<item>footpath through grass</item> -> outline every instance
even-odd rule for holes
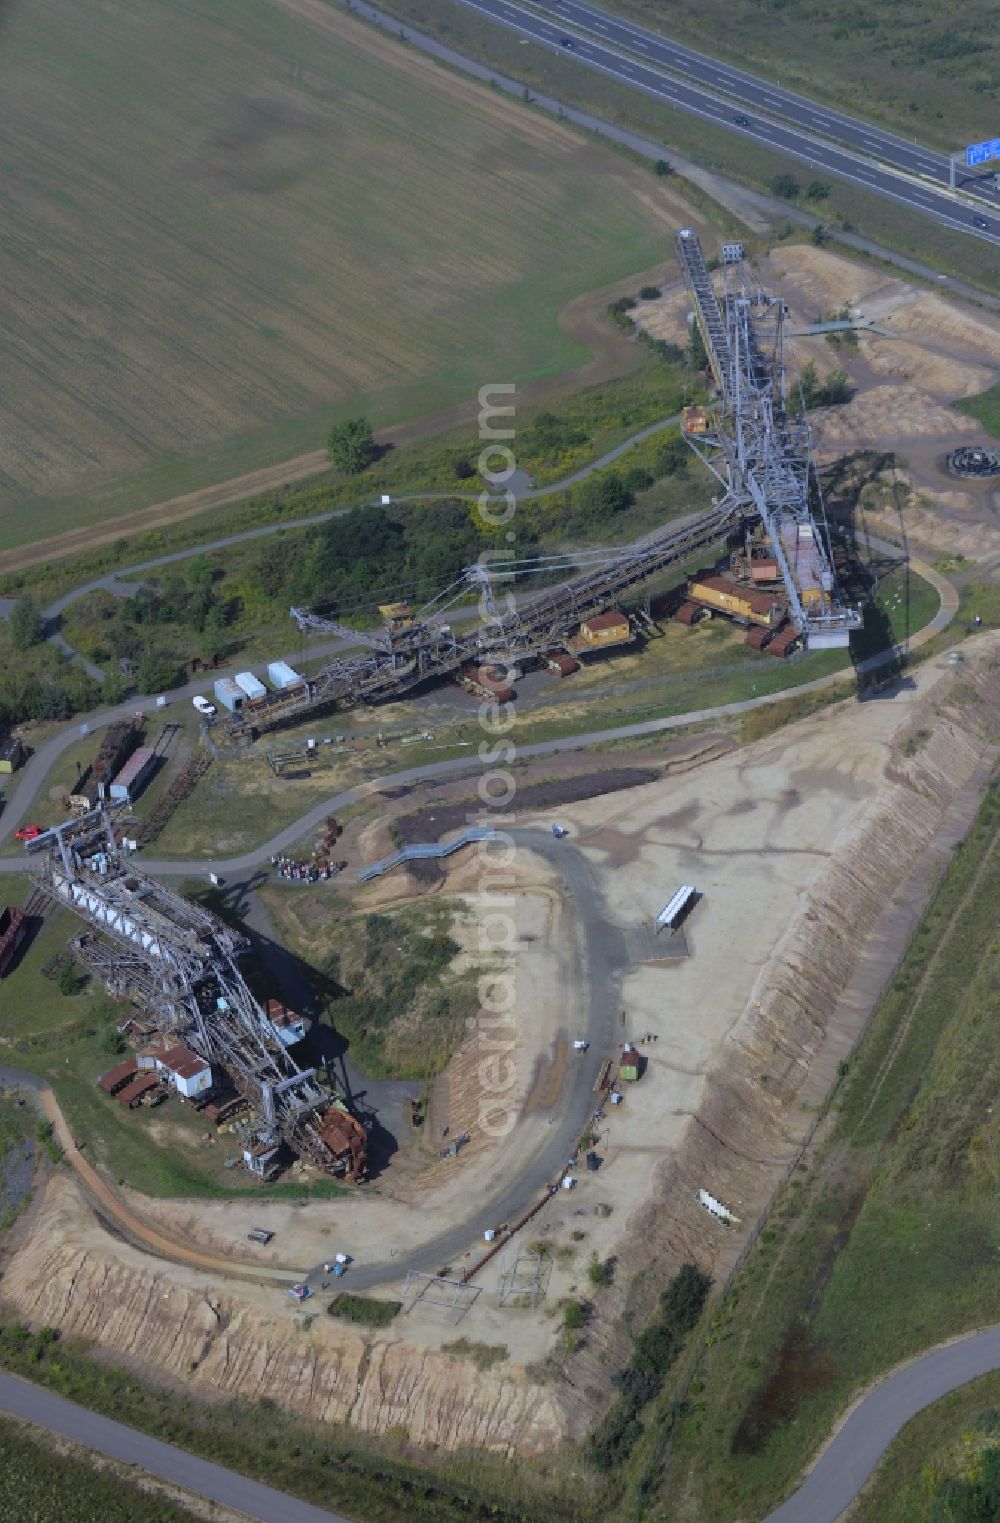
[[[649,1517],[714,1523],[760,1515],[786,1494],[859,1388],[889,1368],[949,1336],[1000,1319],[998,1157],[1000,1109],[995,1100],[1000,1038],[996,1009],[1000,954],[996,907],[1000,899],[1000,781],[994,779],[974,823],[938,891],[846,1077],[830,1134],[806,1172],[798,1173],[778,1201],[770,1222],[716,1320],[694,1382],[685,1421],[678,1426],[664,1489]]]

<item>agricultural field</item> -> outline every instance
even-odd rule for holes
[[[80,29],[66,0],[33,0],[5,10],[0,85],[5,103],[7,231],[0,272],[11,297],[2,344],[8,415],[0,461],[0,549],[58,532],[320,445],[331,417],[365,411],[380,425],[473,399],[483,383],[553,376],[587,358],[587,345],[559,326],[567,302],[663,260],[679,202],[644,172],[425,60],[332,10],[324,32],[266,0],[227,1],[208,10],[188,0],[158,0],[139,8],[114,0]],[[57,81],[61,109],[49,108]]]
[[[818,203],[805,194],[811,178],[806,164],[639,92],[625,81],[582,68],[571,57],[534,44],[522,46],[518,37],[458,0],[391,0],[382,8],[401,21],[538,92],[665,146],[664,151],[719,177],[708,194],[686,183],[683,191],[726,236],[747,238],[747,220],[776,242],[801,241],[801,232],[782,213],[771,186],[777,174],[790,176],[799,188],[788,204],[821,218],[829,233],[855,233],[986,291],[998,291],[1000,276],[994,251],[979,238],[961,236],[848,180],[831,178],[830,194]],[[783,53],[785,17],[792,6],[772,0],[775,19],[768,26],[753,0],[745,0],[737,10],[742,29],[734,30],[722,0],[703,13],[699,7],[670,8],[668,24],[653,0],[639,0],[635,7],[619,5],[637,20],[721,58],[726,37],[739,37],[731,52],[732,62],[777,77],[781,63],[769,67],[758,48],[772,42],[772,52],[794,60],[795,68],[780,77],[813,97],[868,75],[865,68],[838,75],[818,53],[811,22],[799,31],[799,57]],[[952,138],[956,113],[923,109],[921,103],[938,83],[937,66],[926,67],[896,126],[912,136],[911,119],[925,140],[948,150],[963,137]],[[862,116],[879,114],[889,76],[880,58],[875,85],[850,91],[849,108]],[[975,113],[990,96],[973,93],[941,69],[964,114]],[[770,227],[760,222],[761,208],[741,194],[743,184],[772,195]],[[985,129],[970,132],[968,141],[991,133],[989,106],[983,106]],[[700,25],[702,15],[710,17],[703,32],[684,29]],[[977,0],[977,9],[986,10],[987,0]]]

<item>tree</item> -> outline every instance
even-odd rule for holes
[[[360,474],[379,456],[373,437],[371,426],[366,418],[359,416],[333,426],[327,435],[326,446],[331,459],[338,469],[349,475]]]
[[[806,193],[807,199],[815,201],[824,199],[829,196],[831,188],[828,183],[817,180],[812,180],[807,188]]]
[[[656,300],[660,297],[661,289],[658,285],[645,285],[640,290],[639,294],[641,300],[646,301]]]
[[[796,198],[800,192],[800,186],[796,179],[790,173],[780,173],[772,178],[769,183],[773,193],[782,199],[791,200]]]
[[[138,689],[141,693],[150,694],[158,692],[173,685],[175,673],[173,665],[169,659],[151,648],[147,648],[141,656],[136,673],[136,681]]]
[[[822,400],[825,405],[839,405],[850,401],[852,390],[848,374],[842,369],[837,369],[830,374],[822,389]]]
[[[597,1287],[607,1286],[611,1281],[611,1274],[607,1264],[599,1259],[597,1252],[593,1250],[588,1261],[587,1276],[590,1283]]]
[[[9,620],[9,627],[11,642],[15,649],[23,651],[41,642],[44,636],[44,626],[40,606],[35,596],[29,592],[25,592],[16,599]]]
[[[56,981],[59,992],[66,997],[73,996],[79,991],[82,984],[80,972],[73,962],[67,961],[60,964],[57,974]]]
[[[663,159],[659,159],[655,162],[654,171],[658,177],[664,177],[668,176],[673,172],[672,167],[669,162]]]
[[[621,476],[616,471],[608,471],[590,476],[579,488],[577,497],[578,505],[589,518],[607,519],[630,506],[632,499]]]
[[[800,382],[804,407],[808,410],[819,404],[820,384],[817,370],[815,365],[811,360],[803,368],[800,375]]]
[[[690,337],[690,361],[693,372],[703,372],[709,364],[708,355],[699,323],[693,319],[689,325]]]
[[[570,1330],[582,1328],[586,1321],[583,1306],[579,1301],[570,1299],[566,1302],[563,1309],[563,1323],[565,1328]]]
[[[692,452],[680,433],[673,433],[666,438],[657,452],[654,462],[654,470],[656,477],[671,476],[686,470],[690,462]]]
[[[812,230],[811,235],[811,242],[818,247],[823,247],[830,241],[831,235],[828,229],[822,223],[818,223]]]
[[[125,679],[119,667],[115,666],[106,673],[101,688],[101,699],[103,704],[109,707],[115,707],[123,701],[126,695],[126,684]]]

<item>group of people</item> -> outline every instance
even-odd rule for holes
[[[285,879],[313,883],[329,879],[341,871],[346,863],[332,863],[326,860],[318,862],[292,859],[284,856],[272,856],[271,865],[275,868],[277,876]]]

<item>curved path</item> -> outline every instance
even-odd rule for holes
[[[435,1273],[443,1264],[458,1263],[485,1226],[517,1219],[558,1182],[595,1110],[594,1085],[604,1058],[615,1049],[618,978],[628,962],[624,935],[607,920],[593,868],[581,852],[540,829],[514,829],[510,832],[518,844],[543,857],[562,879],[566,897],[573,903],[574,950],[580,985],[586,991],[571,1034],[588,1041],[589,1050],[582,1054],[571,1053],[570,1076],[548,1114],[549,1128],[544,1143],[534,1156],[518,1159],[516,1168],[505,1168],[503,1154],[498,1155],[495,1186],[470,1201],[470,1217],[465,1222],[422,1243],[402,1260],[365,1262],[362,1250],[351,1266],[349,1289],[364,1290],[385,1282],[398,1282],[406,1269]],[[320,1282],[324,1276],[318,1264],[309,1277]]]
[[[231,875],[261,865],[273,855],[287,850],[330,814],[390,785],[399,785],[476,770],[482,765],[473,757],[459,757],[401,770],[330,796],[259,847],[240,857],[216,860],[208,858],[184,862],[143,858],[147,871],[175,876],[210,870]],[[743,713],[781,701],[796,694],[820,690],[852,679],[853,667],[771,694],[676,715],[525,745],[518,749],[519,759],[558,754],[620,739],[634,738]],[[0,818],[0,845],[25,821],[50,769],[79,736],[78,724],[71,722],[41,746],[22,772],[16,790]],[[954,586],[920,558],[911,557],[909,563],[913,570],[933,586],[941,599],[940,607],[928,625],[910,638],[909,649],[916,649],[946,627],[958,612],[959,596]],[[137,699],[131,699],[112,709],[90,716],[88,722],[94,730],[135,712]],[[170,692],[170,703],[189,699],[204,687],[203,679]],[[25,869],[22,858],[0,858],[0,873],[16,873]],[[894,659],[894,652],[870,658],[859,669],[869,671]],[[881,552],[902,556],[898,546],[872,539],[872,545]],[[326,654],[345,648],[344,642],[334,642],[315,649],[314,654]]]
[[[0,1409],[125,1464],[134,1466],[170,1484],[233,1510],[259,1523],[349,1523],[344,1517],[299,1500],[106,1417],[11,1374],[0,1372]]]
[[[86,594],[103,590],[118,596],[128,596],[136,591],[144,573],[242,543],[317,526],[347,515],[358,507],[371,507],[375,503],[360,503],[310,516],[278,521],[204,542],[104,574],[72,589],[54,600],[44,611],[46,638],[72,659],[77,659],[94,681],[102,681],[103,670],[76,651],[58,630],[58,620],[67,607]],[[518,491],[519,500],[539,499],[570,488],[597,471],[612,464],[634,446],[681,420],[679,413],[644,427],[601,456],[553,484]],[[434,501],[479,501],[479,494],[456,491],[423,492],[401,492],[393,497],[393,502],[405,504]]]
[[[1000,1367],[1000,1329],[994,1328],[970,1335],[928,1353],[885,1379],[856,1405],[824,1451],[801,1488],[763,1523],[834,1523],[855,1498],[902,1427],[920,1411],[962,1385]],[[0,1409],[219,1504],[236,1510],[259,1523],[349,1523],[345,1518],[296,1499],[113,1420],[12,1375],[0,1371]]]
[[[916,1414],[950,1392],[972,1380],[1000,1368],[1000,1328],[991,1328],[945,1344],[899,1369],[879,1383],[855,1405],[813,1467],[802,1486],[763,1523],[834,1523],[857,1495],[900,1430]]]

